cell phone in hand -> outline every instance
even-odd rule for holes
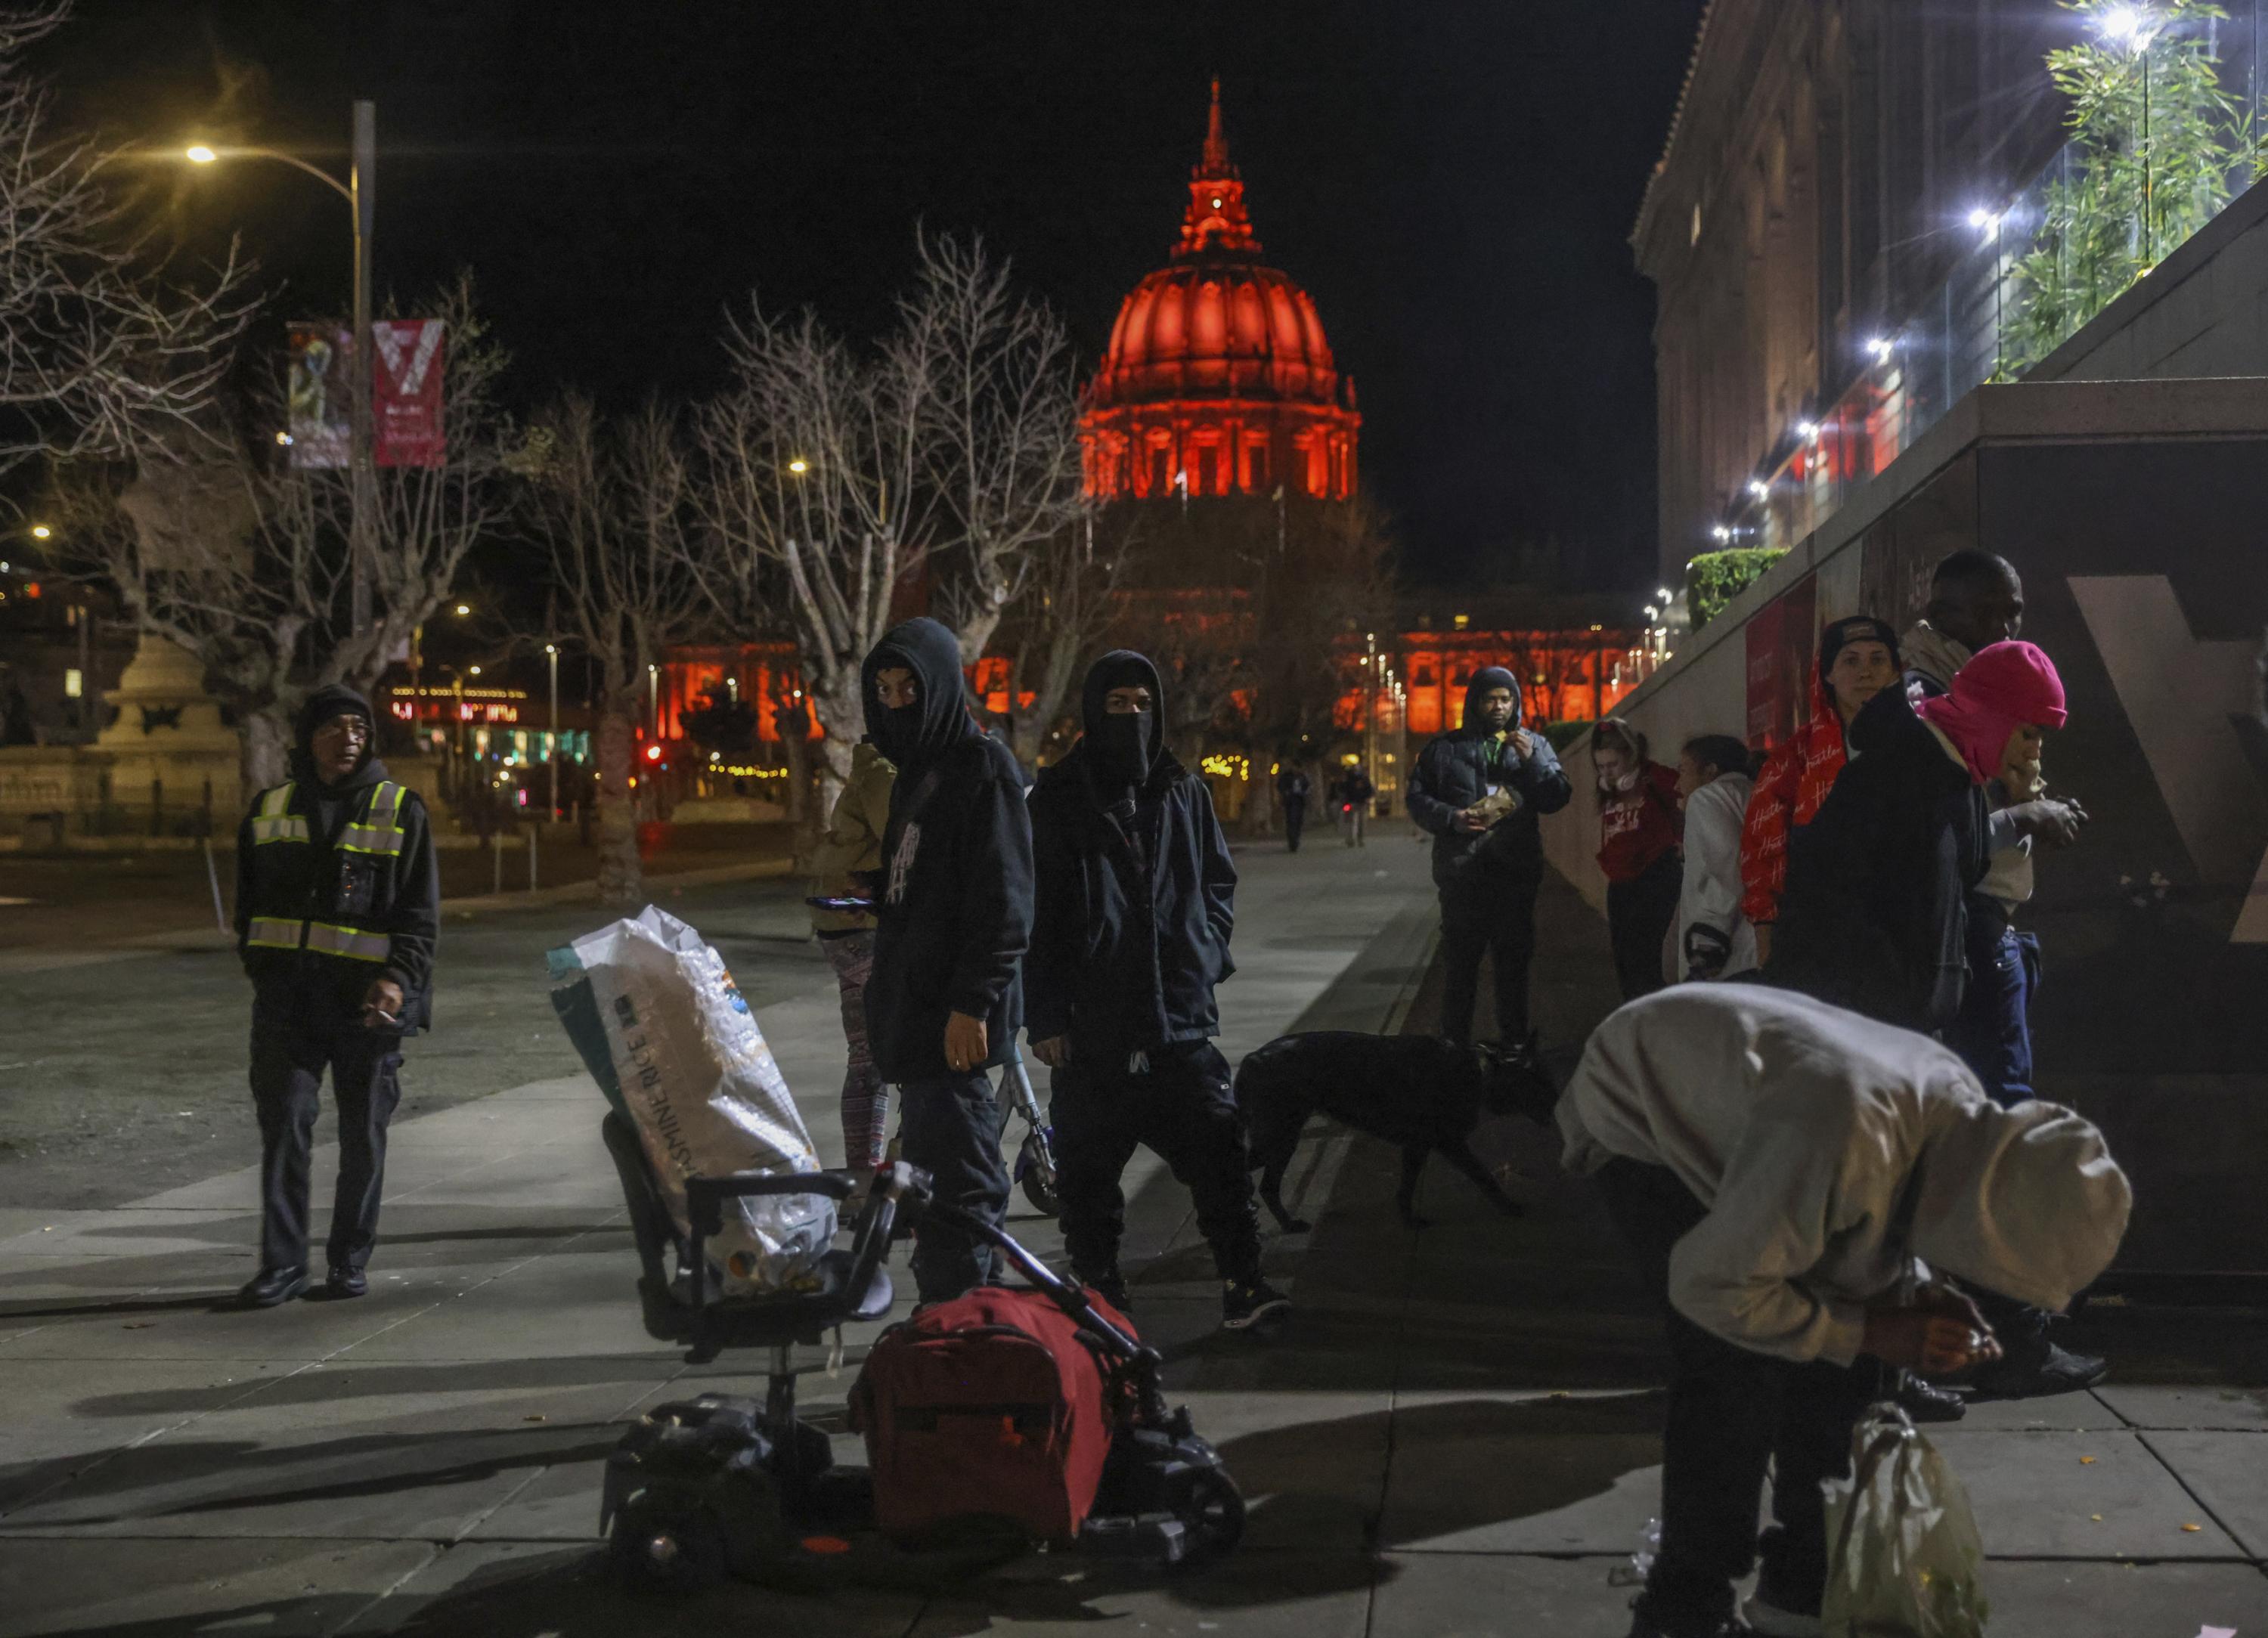
[[[874,901],[869,899],[851,896],[812,896],[804,900],[811,907],[842,914],[872,914],[875,907]]]

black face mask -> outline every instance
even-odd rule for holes
[[[884,756],[895,764],[903,765],[918,744],[924,717],[920,702],[897,707],[873,707],[868,719],[870,736]]]
[[[1088,735],[1094,753],[1097,783],[1110,789],[1140,786],[1148,776],[1152,759],[1150,746],[1152,716],[1148,713],[1113,713],[1105,715]]]

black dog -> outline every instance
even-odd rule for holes
[[[1282,1181],[1310,1113],[1320,1113],[1401,1147],[1404,1162],[1396,1207],[1404,1223],[1425,1227],[1414,1208],[1417,1183],[1427,1157],[1437,1150],[1509,1216],[1521,1212],[1471,1150],[1469,1139],[1484,1115],[1521,1114],[1548,1124],[1558,1094],[1529,1047],[1462,1046],[1437,1038],[1329,1032],[1282,1036],[1247,1055],[1234,1076],[1236,1095],[1248,1122],[1251,1164],[1263,1169],[1260,1194],[1282,1230],[1300,1232],[1311,1225],[1291,1218],[1280,1194]]]

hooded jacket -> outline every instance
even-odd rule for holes
[[[1947,741],[1915,714],[1904,688],[1892,687],[1870,700],[1850,725],[1852,756],[1810,822],[1793,838],[1767,979],[1891,1024],[1925,1032],[1945,1028],[1958,1011],[1966,981],[1967,895],[1986,873],[1988,825],[1982,790]]]
[[[236,928],[239,956],[262,1001],[292,1007],[318,1022],[359,1026],[363,1000],[373,979],[388,978],[402,988],[405,1029],[430,1028],[431,972],[438,932],[439,892],[437,863],[427,812],[416,794],[394,783],[374,750],[376,721],[364,697],[345,685],[329,685],[312,693],[296,717],[287,783],[259,793],[239,827],[237,846]],[[349,710],[371,725],[371,746],[356,770],[335,785],[324,785],[316,774],[311,739],[321,723]]]
[[[982,732],[966,708],[958,643],[945,627],[924,617],[895,626],[867,657],[861,671],[868,730],[879,752],[897,767],[881,847],[881,874],[872,972],[864,993],[870,1044],[880,1076],[899,1085],[953,1076],[942,1046],[948,1013],[959,1012],[987,1022],[990,1068],[1008,1061],[1020,1017],[1016,980],[1033,918],[1031,834],[1019,770],[1010,752]],[[899,712],[881,708],[875,694],[878,672],[902,665],[917,678],[918,700]]]
[[[1206,784],[1155,742],[1164,705],[1160,678],[1148,658],[1123,650],[1105,657],[1089,672],[1082,695],[1083,741],[1042,773],[1030,804],[1037,891],[1032,947],[1026,964],[1027,1032],[1035,1042],[1068,1035],[1073,1062],[1084,1063],[1175,1043],[1205,1039],[1219,1032],[1214,987],[1234,971],[1229,951],[1237,875]],[[1104,699],[1108,688],[1137,676],[1151,689],[1149,763],[1140,784],[1126,794],[1098,775],[1098,730],[1107,728]]]
[[[2132,1192],[2098,1130],[2067,1109],[2040,1102],[1999,1109],[1955,1054],[1923,1037],[1853,1016],[1806,997],[1747,985],[1692,984],[1661,992],[1619,1009],[1593,1035],[1557,1111],[1566,1167],[1587,1176],[1618,1157],[1670,1169],[1709,1211],[1675,1246],[1670,1261],[1669,1300],[1684,1317],[1731,1343],[1788,1360],[1851,1363],[1862,1346],[1865,1304],[1935,1270],[2040,1309],[2059,1310],[2109,1266],[2126,1227]]]
[[[863,896],[879,872],[895,768],[869,740],[853,746],[851,772],[837,798],[812,862],[815,895]],[[813,907],[813,927],[822,937],[873,929],[872,915]]]
[[[1684,802],[1683,864],[1676,934],[1683,979],[1706,979],[1752,971],[1756,966],[1756,935],[1742,911],[1741,845],[1743,819],[1752,792],[1752,781],[1746,774],[1727,773],[1697,790]]]
[[[1495,687],[1509,687],[1514,701],[1513,729],[1523,721],[1524,701],[1516,677],[1503,668],[1487,666],[1469,679],[1460,728],[1429,742],[1418,756],[1410,780],[1406,803],[1413,821],[1432,835],[1432,876],[1438,886],[1448,887],[1469,868],[1509,874],[1538,873],[1543,866],[1538,818],[1565,807],[1572,790],[1551,746],[1540,733],[1530,733],[1532,750],[1526,757],[1484,728],[1480,711],[1481,696]],[[1482,834],[1458,831],[1456,815],[1487,797],[1492,788],[1503,790],[1515,800],[1511,812]]]

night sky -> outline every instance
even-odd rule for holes
[[[342,173],[350,96],[379,100],[378,286],[409,297],[470,264],[529,403],[571,383],[614,404],[700,393],[716,381],[721,313],[757,287],[772,304],[815,304],[845,327],[879,324],[909,265],[914,224],[984,232],[1064,316],[1091,361],[1127,288],[1167,256],[1202,136],[1207,77],[1222,76],[1229,140],[1267,255],[1314,292],[1339,362],[1360,390],[1365,480],[1398,520],[1412,580],[1453,581],[1508,545],[1554,536],[1587,553],[1581,578],[1637,586],[1654,561],[1652,291],[1632,271],[1625,237],[1664,134],[1704,0],[1241,0],[1241,4],[693,0],[309,4],[307,0],[84,0],[78,19],[40,53],[70,118],[173,150],[192,136],[287,147]],[[256,162],[197,172],[152,164],[148,187],[194,254],[237,232],[298,315],[345,307],[346,208],[313,180]]]

